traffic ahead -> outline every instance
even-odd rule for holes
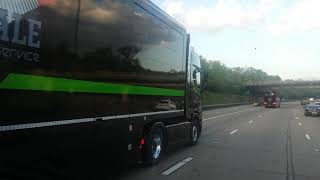
[[[139,180],[140,179],[154,179],[158,180],[165,179],[179,180],[192,179],[229,179],[264,180],[303,179],[316,180],[320,179],[320,173],[318,169],[320,161],[320,133],[318,129],[320,126],[320,117],[309,117],[304,116],[304,109],[299,102],[282,103],[281,108],[273,109],[261,107],[255,107],[251,105],[212,110],[204,112],[203,134],[197,146],[191,147],[185,149],[181,148],[167,155],[160,164],[148,169],[142,168],[131,169],[124,174],[117,176],[117,179]]]

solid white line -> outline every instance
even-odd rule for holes
[[[171,110],[169,111],[164,111],[154,112],[142,113],[134,114],[130,114],[129,117],[137,117],[149,115],[157,115],[171,113],[184,112],[184,110]]]
[[[300,125],[298,126],[302,126],[302,123],[301,122],[297,123]]]
[[[306,139],[311,140],[311,138],[309,134],[305,134]]]
[[[166,126],[168,129],[168,127],[172,127],[186,124],[191,124],[191,122],[182,122],[184,123],[180,123]]]
[[[230,135],[234,134],[240,130],[238,129],[235,130],[231,132],[230,131]]]
[[[44,127],[57,126],[74,124],[83,123],[94,122],[95,120],[95,118],[85,118],[83,119],[63,120],[59,121],[42,122],[36,123],[20,124],[14,125],[0,126],[0,132],[18,130],[27,129],[40,128]]]
[[[193,160],[193,158],[191,157],[189,157],[176,164],[168,169],[161,173],[161,175],[165,175],[166,176],[172,173],[180,168],[189,162]]]
[[[215,119],[221,117],[230,115],[243,112],[251,110],[252,109],[247,109],[245,110],[239,111],[231,113],[221,115],[209,118],[203,120],[203,121],[207,121],[213,119]]]
[[[83,123],[94,122],[100,119],[103,121],[107,121],[110,120],[128,118],[133,117],[137,117],[151,115],[157,115],[169,113],[173,113],[184,112],[184,110],[173,110],[169,111],[165,111],[155,112],[144,113],[132,114],[120,115],[101,117],[93,118],[73,119],[67,120],[49,121],[45,122],[33,123],[20,124],[12,125],[0,126],[0,132],[9,131],[38,128],[56,126],[66,125]]]
[[[250,123],[249,124],[253,123],[253,120],[252,120],[248,122]]]

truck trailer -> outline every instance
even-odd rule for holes
[[[206,79],[202,70],[199,57],[190,46],[190,37],[184,27],[151,2],[146,0],[0,0],[0,99],[1,103],[0,120],[0,177],[36,176],[45,170],[52,169],[56,172],[60,172],[77,164],[83,167],[95,167],[97,162],[103,162],[103,166],[111,167],[120,162],[142,162],[149,165],[159,162],[165,151],[177,144],[196,144],[201,133],[202,123],[201,93],[205,87]]]

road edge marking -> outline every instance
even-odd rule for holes
[[[217,116],[209,118],[203,119],[204,122],[212,119],[216,119],[217,118],[226,116],[234,114],[243,112],[248,111],[253,109],[255,108],[251,108],[249,109],[248,109],[240,111],[230,113]]]

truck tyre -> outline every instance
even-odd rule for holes
[[[152,128],[145,138],[145,144],[143,153],[144,159],[145,164],[151,166],[157,164],[162,156],[162,155],[164,151],[164,146],[165,142],[164,135],[162,128],[158,127],[154,128]]]
[[[191,123],[190,134],[190,138],[189,143],[190,145],[194,145],[197,144],[200,134],[200,129],[198,121],[194,121]]]

